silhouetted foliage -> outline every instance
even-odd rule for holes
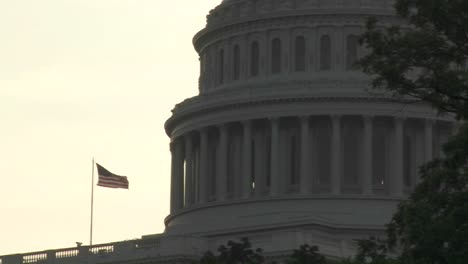
[[[381,87],[394,92],[398,96],[404,95],[419,100],[429,102],[441,111],[453,113],[462,119],[466,119],[468,112],[468,95],[467,91],[468,75],[466,68],[466,62],[468,58],[468,2],[464,0],[396,0],[396,6],[398,14],[409,22],[410,26],[403,29],[398,26],[382,29],[378,26],[377,19],[371,19],[368,23],[367,32],[361,37],[361,42],[371,49],[371,53],[363,58],[359,64],[363,71],[374,77],[373,87]]]
[[[306,244],[301,246],[299,247],[301,248],[294,250],[294,251],[290,258],[287,262],[289,264],[327,264],[327,262],[324,256],[319,253],[318,254],[319,248],[316,246],[310,246]]]
[[[201,264],[255,264],[264,263],[265,259],[262,254],[262,249],[258,248],[254,250],[250,242],[247,238],[243,238],[238,242],[232,241],[228,241],[227,246],[223,245],[218,248],[218,255],[214,255],[213,253],[209,251],[204,254],[200,261]]]
[[[382,30],[375,18],[368,22],[367,31],[360,40],[372,51],[358,63],[362,69],[373,77],[373,87],[384,88],[398,96],[412,99],[416,102],[423,101],[430,103],[442,113],[451,113],[464,122],[468,116],[468,73],[466,65],[468,58],[468,0],[397,0],[396,5],[398,14],[409,22],[410,26],[403,29],[397,26]],[[387,248],[399,248],[400,254],[398,263],[411,264],[455,264],[468,263],[468,173],[467,169],[468,151],[468,126],[464,124],[455,137],[454,135],[444,147],[444,157],[433,161],[423,167],[420,172],[422,180],[407,201],[401,203],[387,228],[388,236],[387,243],[379,245],[368,242],[361,244],[361,256],[376,254],[375,263],[386,263]]]
[[[358,240],[358,251],[355,257],[351,258],[353,259],[343,261],[342,264],[396,264],[400,262],[388,256],[389,250],[386,241],[373,237],[369,239],[363,240]]]
[[[388,226],[389,246],[399,246],[402,250],[401,260],[410,260],[414,263],[435,264],[455,264],[468,263],[468,171],[466,165],[468,157],[468,126],[464,124],[459,133],[445,146],[445,157],[431,162],[422,168],[421,173],[423,180],[417,187],[408,200],[400,204],[397,212]]]

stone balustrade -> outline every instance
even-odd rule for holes
[[[20,254],[0,256],[0,264],[28,264],[32,263],[43,264],[64,264],[87,263],[112,263],[130,261],[147,260],[155,260],[163,262],[167,258],[171,258],[171,263],[182,262],[189,262],[197,258],[203,251],[202,249],[204,241],[199,238],[185,237],[170,237],[148,236],[141,239],[113,243],[88,246],[81,246],[77,247]],[[183,256],[175,252],[185,252]]]

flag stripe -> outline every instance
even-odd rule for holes
[[[129,187],[129,183],[127,177],[123,176],[116,175],[110,172],[106,169],[100,165],[96,163],[99,176],[98,183],[97,185],[102,187],[117,188],[121,188],[128,189]]]

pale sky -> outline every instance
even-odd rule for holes
[[[77,241],[89,244],[90,205],[92,158],[115,174],[127,176],[130,182],[130,190],[95,187],[94,244],[139,238],[143,235],[161,233],[164,229],[163,219],[168,215],[170,167],[169,139],[164,132],[163,125],[175,104],[198,93],[198,57],[192,46],[192,36],[204,27],[206,14],[221,0],[0,0],[0,250],[0,255],[76,246]]]

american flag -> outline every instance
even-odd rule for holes
[[[99,177],[98,182],[98,186],[113,188],[118,188],[129,189],[129,183],[127,179],[127,177],[123,176],[116,175],[110,172],[106,169],[100,165],[96,163],[98,173]]]

